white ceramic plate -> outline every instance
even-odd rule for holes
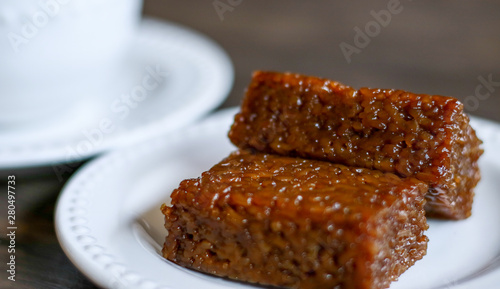
[[[105,156],[89,163],[71,179],[61,194],[56,211],[56,230],[61,246],[72,261],[83,273],[100,286],[118,288],[255,288],[255,286],[210,276],[185,269],[163,259],[160,253],[165,234],[160,206],[163,202],[168,202],[170,192],[185,178],[196,177],[234,150],[227,137],[229,127],[236,109],[221,112],[190,128],[167,139],[159,139]],[[473,125],[484,142],[485,153],[480,162],[483,178],[477,188],[472,217],[463,221],[442,221],[430,220],[428,254],[400,277],[390,288],[436,289],[441,288],[457,289],[496,288],[500,282],[500,195],[497,190],[500,185],[500,124],[474,118]]]
[[[84,98],[74,107],[55,116],[49,121],[40,120],[40,124],[29,128],[18,127],[10,129],[0,129],[0,168],[16,168],[67,163],[81,160],[110,149],[120,148],[134,144],[156,135],[165,134],[195,121],[219,105],[226,97],[233,83],[233,69],[230,59],[220,47],[209,39],[191,30],[168,22],[147,19],[142,21],[140,28],[130,48],[129,54],[119,71],[120,75],[111,76],[102,89],[110,94]]]

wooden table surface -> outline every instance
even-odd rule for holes
[[[259,69],[296,72],[334,79],[355,87],[365,86],[404,89],[419,93],[449,95],[461,99],[469,113],[500,122],[500,3],[493,1],[395,1],[265,1],[223,0],[200,1],[188,0],[145,0],[144,14],[184,25],[200,32],[215,40],[227,51],[233,62],[235,71],[234,87],[222,107],[238,105],[252,72]],[[0,171],[0,185],[3,191],[0,214],[3,224],[0,228],[0,249],[1,271],[0,288],[95,288],[93,284],[72,265],[57,242],[53,223],[55,202],[69,175],[60,182],[50,167],[33,169]],[[16,282],[7,281],[6,270],[8,239],[6,201],[7,175],[16,175],[17,191]]]

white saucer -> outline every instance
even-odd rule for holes
[[[75,105],[73,109],[61,112],[50,121],[40,120],[40,125],[28,128],[4,129],[0,130],[0,169],[21,168],[68,163],[82,160],[107,150],[128,146],[158,135],[165,135],[198,119],[220,105],[230,91],[233,81],[233,69],[229,57],[216,43],[199,33],[172,23],[150,19],[144,19],[130,49],[129,56],[120,70],[120,75],[111,75],[105,91],[113,91],[112,95],[84,100]]]
[[[112,153],[88,163],[72,177],[63,190],[57,202],[55,221],[57,236],[62,248],[75,266],[99,286],[104,288],[175,289],[198,288],[210,289],[241,288],[263,288],[246,283],[235,282],[186,269],[164,259],[161,255],[161,248],[165,239],[164,217],[160,211],[161,204],[169,202],[171,193],[183,179],[196,177],[236,149],[228,140],[227,133],[237,110],[224,110],[195,125],[174,134],[168,139],[157,138],[131,148]],[[480,161],[482,179],[477,187],[472,216],[466,220],[456,221],[429,220],[429,229],[426,233],[430,240],[427,254],[391,285],[390,289],[450,289],[497,288],[500,283],[500,227],[498,223],[500,216],[500,194],[498,194],[500,166],[500,124],[474,118],[471,123],[483,141],[485,152]]]

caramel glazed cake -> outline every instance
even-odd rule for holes
[[[161,209],[165,217],[165,227],[169,231],[162,253],[165,258],[182,266],[208,273],[243,281],[294,288],[385,288],[416,261],[426,255],[427,237],[423,234],[427,227],[424,209],[425,197],[428,187],[425,183],[413,178],[402,179],[393,174],[367,169],[348,167],[327,162],[244,151],[237,151],[196,179],[184,180],[171,196],[171,207],[163,205]]]
[[[475,187],[480,178],[477,161],[481,154],[480,141],[469,124],[469,119],[464,112],[462,103],[451,97],[410,93],[406,91],[362,88],[358,90],[330,80],[290,73],[255,72],[242,105],[229,134],[231,141],[240,148],[250,148],[268,153],[324,160],[347,165],[379,170],[394,173],[402,177],[413,176],[429,185],[426,208],[427,216],[450,219],[463,219],[470,216]]]

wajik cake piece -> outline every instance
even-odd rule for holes
[[[232,142],[240,148],[252,148],[263,152],[317,159],[394,173],[402,177],[413,176],[429,184],[426,209],[428,216],[451,219],[462,219],[470,216],[475,187],[481,177],[477,162],[481,154],[480,141],[469,124],[469,119],[463,110],[463,106],[456,98],[434,95],[416,94],[400,90],[371,89],[367,88],[356,90],[335,81],[289,73],[255,72],[241,107],[241,112],[237,114],[229,135]]]
[[[207,273],[244,281],[294,288],[385,288],[426,253],[428,238],[423,234],[427,227],[424,209],[426,184],[413,178],[402,179],[393,174],[318,161],[238,150],[196,179],[184,180],[171,196],[171,206],[162,205],[168,235],[162,252],[164,257],[180,265]]]

